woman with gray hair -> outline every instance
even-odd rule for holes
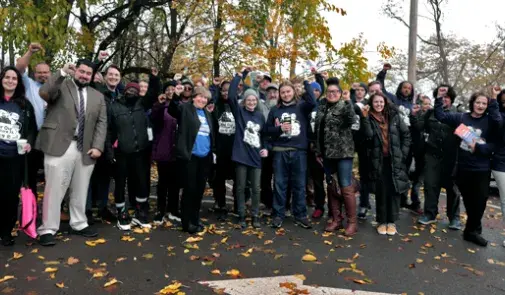
[[[171,116],[177,119],[178,127],[177,132],[176,157],[180,162],[182,167],[183,191],[181,203],[181,218],[183,230],[191,234],[203,231],[204,229],[199,217],[199,213],[206,182],[213,159],[214,135],[214,128],[211,114],[205,108],[211,98],[211,93],[206,89],[202,87],[197,87],[193,89],[192,102],[175,104],[171,103],[168,108],[168,111]]]
[[[260,228],[259,214],[260,192],[261,168],[261,158],[268,157],[268,151],[264,146],[262,138],[262,131],[265,124],[265,119],[262,113],[258,108],[259,103],[259,96],[257,92],[250,88],[244,92],[242,101],[238,104],[238,86],[242,78],[241,74],[237,73],[230,85],[228,98],[230,107],[234,117],[236,131],[233,146],[232,159],[236,164],[236,173],[237,191],[236,193],[239,219],[238,224],[243,228],[247,227],[245,219],[245,188],[248,181],[250,182],[252,191],[252,226],[256,228]]]

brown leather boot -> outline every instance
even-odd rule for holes
[[[357,210],[356,204],[355,187],[351,185],[343,188],[341,188],[343,196],[347,219],[347,225],[345,229],[345,236],[353,236],[358,231],[357,214],[356,210]]]
[[[327,189],[329,210],[332,212],[332,217],[331,222],[329,222],[325,228],[325,231],[330,232],[339,230],[343,228],[342,222],[343,218],[341,210],[342,206],[342,196],[338,194],[336,186],[334,185],[329,185]]]

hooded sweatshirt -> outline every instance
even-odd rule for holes
[[[236,132],[233,145],[232,160],[235,162],[248,166],[257,168],[261,168],[261,163],[260,150],[264,148],[263,139],[263,131],[265,123],[265,119],[262,113],[257,108],[253,111],[247,110],[245,106],[241,106],[238,102],[237,97],[237,91],[241,78],[239,75],[235,76],[230,85],[229,92],[229,103],[235,119]],[[247,89],[244,93],[243,97],[245,99],[250,96],[254,96],[259,104],[259,95],[254,89]]]
[[[308,82],[304,80],[305,92],[301,101],[294,100],[288,104],[283,103],[281,98],[279,104],[270,110],[269,116],[266,125],[266,131],[269,136],[271,136],[271,143],[275,150],[276,147],[283,149],[295,149],[306,150],[308,146],[308,133],[310,114],[316,105],[316,102],[312,88]],[[280,124],[286,120],[290,120],[292,127],[291,133],[289,134],[282,131]]]
[[[385,78],[388,71],[382,70],[377,75],[376,79],[380,82],[382,87],[382,91],[398,108],[400,115],[402,119],[406,124],[406,125],[410,127],[410,116],[413,106],[414,93],[415,93],[413,84],[409,82],[405,81],[400,83],[397,88],[396,95],[391,93],[386,90],[385,85]],[[412,89],[411,93],[408,97],[404,97],[401,92],[402,87],[404,83],[409,83],[412,85]]]

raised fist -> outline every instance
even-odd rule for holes
[[[387,70],[385,71],[390,70],[392,69],[392,67],[390,63],[385,63],[383,66],[383,70]]]
[[[37,52],[43,49],[42,45],[39,43],[31,43],[29,46],[29,50],[32,54]]]

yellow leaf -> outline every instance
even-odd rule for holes
[[[53,273],[57,271],[59,269],[57,268],[53,268],[49,267],[45,269],[44,272],[49,273]]]
[[[62,282],[54,284],[59,288],[64,288],[65,287],[64,282]]]
[[[115,284],[119,282],[114,278],[110,279],[107,283],[104,284],[105,289],[106,288]]]
[[[144,257],[146,259],[152,259],[154,255],[150,253],[146,254],[145,254],[141,257]]]
[[[73,265],[78,263],[81,261],[78,259],[73,257],[69,257],[67,261],[68,266],[69,265]]]
[[[184,292],[180,292],[179,289],[182,285],[182,284],[176,281],[173,281],[173,284],[167,286],[163,289],[158,292],[157,294],[165,295],[172,294],[182,295],[186,294]]]
[[[50,273],[49,278],[51,279],[55,279],[55,277],[56,273]]]
[[[418,264],[423,263],[423,260],[418,258],[417,260],[416,258],[416,263],[420,263]]]
[[[317,258],[313,255],[311,254],[307,254],[302,257],[302,261],[308,262],[312,262],[317,261]]]
[[[184,242],[191,243],[195,243],[203,240],[203,238],[201,237],[190,237]]]
[[[217,275],[221,275],[221,273],[219,269],[215,269],[211,271],[211,274]]]
[[[97,264],[99,261],[99,259],[93,259],[92,262],[93,264]]]
[[[325,239],[324,244],[328,245],[332,245],[332,242],[327,240],[326,241]]]
[[[140,228],[136,228],[132,231],[135,233],[139,234],[143,234],[145,232]]]
[[[93,278],[100,278],[105,276],[106,274],[102,272],[96,272],[93,274]]]
[[[493,259],[488,259],[488,261],[487,259],[488,263],[492,264],[496,264],[495,263]]]
[[[439,256],[435,256],[434,258],[435,260],[439,260],[442,258]]]
[[[302,274],[295,274],[294,276],[304,281],[306,280],[306,277]]]
[[[121,241],[124,241],[131,242],[135,240],[135,238],[131,236],[122,236],[121,239]]]
[[[39,256],[41,255],[37,256],[38,259],[43,260],[46,258],[43,256]],[[58,262],[58,264],[59,264],[59,263]]]
[[[34,254],[38,253],[39,249],[37,248],[34,249],[30,252]]]
[[[22,258],[23,256],[23,254],[16,252],[14,252],[12,259],[16,260]]]
[[[4,277],[0,279],[0,283],[2,283],[9,280],[13,279],[16,277],[9,275],[8,275],[4,276]]]
[[[91,247],[95,247],[97,244],[92,241],[86,241],[85,243],[86,245]]]
[[[228,239],[228,237],[226,237],[221,240],[221,244],[226,244],[226,243]]]
[[[266,240],[264,243],[264,245],[268,245],[273,243],[273,240]]]
[[[357,267],[355,263],[351,263],[350,265],[352,269],[356,269]]]
[[[233,269],[229,271],[228,270],[226,274],[229,276],[233,277],[235,278],[240,276],[240,271],[236,269]]]
[[[476,252],[475,250],[468,248],[467,251],[473,254],[477,253]]]

